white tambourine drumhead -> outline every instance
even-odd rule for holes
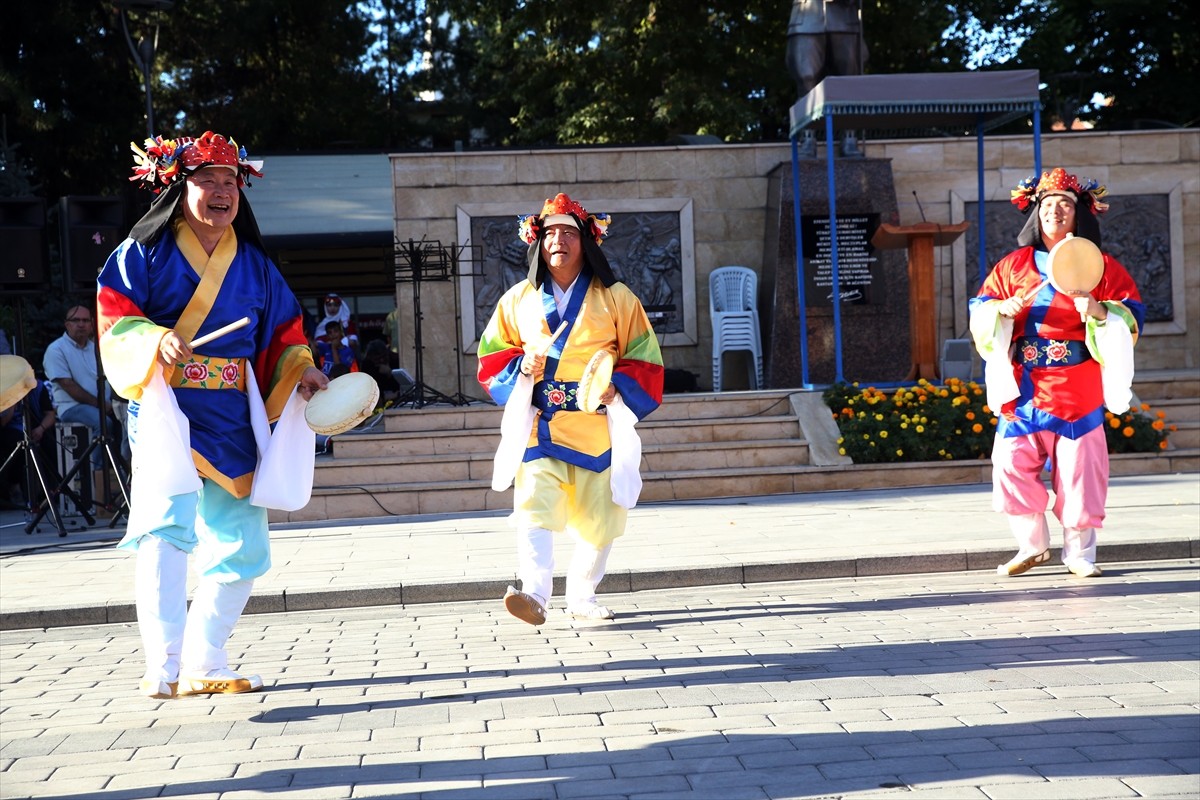
[[[1083,237],[1071,236],[1057,243],[1051,250],[1048,257],[1047,270],[1051,283],[1057,291],[1069,294],[1077,292],[1089,292],[1097,286],[1104,274],[1104,263],[1102,251],[1095,243]]]
[[[577,395],[577,404],[580,410],[589,413],[595,413],[601,404],[601,398],[610,384],[613,370],[613,358],[610,352],[606,350],[601,350],[596,352],[588,362],[579,381]]]
[[[317,433],[330,436],[336,435],[352,429],[373,413],[379,399],[379,389],[375,380],[368,374],[362,372],[346,373],[329,382],[327,388],[315,393],[305,408],[305,419],[310,428]]]
[[[16,355],[0,355],[0,411],[6,410],[24,398],[38,384],[33,369],[25,359]]]

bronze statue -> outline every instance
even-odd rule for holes
[[[824,78],[831,75],[845,76],[863,74],[868,51],[862,36],[861,0],[793,0],[789,22],[786,58],[788,69],[797,86],[798,98],[804,97]],[[843,145],[844,155],[861,155],[853,141],[853,135],[848,133]],[[805,148],[815,155],[815,144],[810,133],[806,133]]]

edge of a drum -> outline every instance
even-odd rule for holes
[[[607,350],[600,350],[593,355],[585,367],[579,385],[577,404],[580,409],[587,413],[595,413],[601,404],[600,399],[610,383],[613,369],[613,358]]]
[[[364,373],[358,372],[345,374],[333,380],[326,389],[316,393],[305,408],[305,421],[314,432],[328,436],[338,435],[354,428],[373,413],[379,399],[379,387],[372,377]],[[315,422],[313,418],[323,415],[328,405],[351,402],[344,415],[329,423]],[[365,394],[362,389],[356,390],[363,396],[356,401],[347,401],[345,397],[347,392],[354,393],[356,383],[366,388]]]
[[[4,385],[0,386],[0,412],[16,404],[38,385],[32,366],[21,356],[6,354],[0,357],[3,368],[0,372],[0,377],[4,381]]]

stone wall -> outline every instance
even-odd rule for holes
[[[689,200],[693,232],[694,290],[684,302],[694,305],[694,330],[666,341],[664,357],[667,367],[696,373],[702,390],[711,386],[711,326],[709,321],[707,279],[714,267],[744,264],[762,273],[770,171],[790,160],[790,144],[777,144],[410,154],[392,155],[397,238],[460,243],[462,206],[535,212],[545,198],[564,190],[592,211],[606,211],[604,200],[637,206],[636,201]],[[1137,347],[1138,369],[1196,368],[1200,359],[1200,130],[1175,131],[1052,134],[1042,137],[1042,168],[1061,166],[1107,185],[1111,196],[1157,194],[1171,197],[1172,276],[1175,300],[1174,321],[1152,325]],[[977,201],[977,154],[975,137],[952,138],[866,141],[863,145],[867,157],[891,159],[901,225],[922,221],[914,191],[929,222],[962,222],[964,205]],[[423,382],[445,394],[483,395],[475,380],[474,341],[462,342],[463,354],[455,359],[455,348],[471,333],[455,322],[465,304],[451,282],[421,284]],[[965,335],[969,272],[978,270],[977,258],[960,243],[936,251],[939,341]],[[1032,137],[995,136],[985,138],[984,202],[1006,202],[1014,184],[1034,171]],[[396,301],[402,316],[402,364],[413,369],[414,309],[411,285],[401,285]],[[748,388],[747,370],[729,354],[725,363],[725,389]]]

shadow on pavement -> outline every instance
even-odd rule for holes
[[[1138,776],[1186,776],[1173,762],[1194,763],[1200,739],[1193,714],[1149,714],[1109,717],[1067,717],[1031,723],[944,727],[909,731],[813,733],[703,734],[678,738],[668,724],[646,723],[646,735],[664,734],[663,744],[617,750],[555,754],[551,742],[542,755],[427,760],[415,745],[409,761],[371,765],[305,767],[302,758],[282,768],[267,762],[240,765],[237,777],[54,796],[66,800],[120,800],[187,795],[215,796],[229,792],[287,793],[294,797],[335,796],[321,788],[353,787],[353,796],[450,800],[550,799],[575,796],[703,798],[804,798],[883,789],[905,789],[943,782],[966,789],[970,785],[1023,784],[1032,798],[1047,790],[1043,780]],[[1155,755],[1124,759],[1126,749]]]

